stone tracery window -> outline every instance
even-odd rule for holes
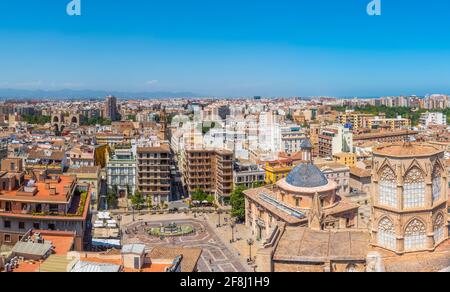
[[[420,250],[426,248],[427,244],[426,226],[420,220],[416,219],[414,219],[414,220],[410,222],[405,231],[405,249],[408,251],[413,251]]]
[[[419,208],[425,206],[425,180],[422,171],[415,167],[409,171],[406,176],[404,182],[404,208]]]
[[[396,240],[396,236],[395,227],[393,223],[390,219],[386,218],[384,218],[379,222],[378,229],[378,244],[382,247],[387,248],[392,250],[396,250],[397,245]]]
[[[434,169],[432,177],[432,195],[433,203],[437,201],[441,198],[441,190],[442,186],[441,177],[441,172],[439,167],[437,165]]]
[[[394,207],[398,207],[397,193],[397,189],[396,178],[395,174],[389,167],[385,167],[382,171],[379,186],[379,203],[386,206]]]
[[[441,214],[439,214],[436,218],[434,222],[433,228],[434,230],[434,240],[435,244],[437,244],[444,240],[444,227],[445,229],[444,216]]]

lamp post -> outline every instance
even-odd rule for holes
[[[222,212],[220,208],[218,211],[218,223],[217,227],[219,227],[220,229],[221,225],[221,214]]]
[[[250,238],[250,239],[247,240],[247,243],[249,247],[249,262],[252,262],[252,247],[254,243],[254,240]]]
[[[235,242],[234,237],[234,230],[235,226],[236,226],[234,221],[232,221],[231,225],[230,223],[231,230],[232,240],[231,238],[231,243],[234,243]]]
[[[132,206],[132,221],[135,222],[135,217],[134,210],[134,206]]]

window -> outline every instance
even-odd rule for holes
[[[38,230],[40,229],[40,224],[38,223],[34,223],[33,225],[33,229]]]
[[[437,167],[436,166],[433,172],[432,187],[432,195],[433,203],[437,201],[441,198],[441,187],[442,189],[441,176],[440,169]]]
[[[50,204],[49,207],[49,211],[52,213],[58,213],[59,211],[59,206],[54,204]]]
[[[444,222],[444,218],[442,214],[439,214],[436,218],[433,228],[434,230],[434,240],[436,246],[438,244],[445,239],[444,236],[444,230],[445,226]]]
[[[381,177],[379,185],[379,204],[387,206],[394,207],[398,207],[396,178],[394,173],[389,167],[385,167],[381,174]]]
[[[296,207],[300,207],[301,205],[301,200],[302,202],[301,198],[295,198],[295,201]]]
[[[424,177],[421,171],[417,168],[414,168],[408,172],[405,178],[404,189],[404,208],[417,208],[424,207],[425,203],[425,184]]]
[[[7,234],[5,234],[4,237],[4,242],[9,243],[13,242],[12,241],[11,235]]]
[[[25,223],[24,222],[20,222],[18,223],[19,229],[23,230],[24,228],[25,230]]]
[[[378,228],[378,242],[379,246],[393,250],[396,250],[396,236],[395,227],[391,220],[387,219],[389,218],[385,218],[380,221]]]
[[[413,251],[420,250],[426,248],[427,237],[425,224],[423,224],[420,220],[416,219],[414,219],[407,227],[405,231],[405,250],[409,251]]]
[[[4,228],[10,229],[11,227],[11,222],[9,221],[4,221]]]
[[[56,231],[56,228],[55,224],[50,223],[49,225],[48,223],[48,230],[54,231],[55,229]]]

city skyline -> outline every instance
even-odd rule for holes
[[[371,17],[366,14],[366,1],[352,1],[340,2],[323,0],[316,3],[283,1],[276,3],[265,1],[242,3],[234,1],[213,5],[204,1],[165,3],[158,1],[135,1],[134,5],[124,6],[117,2],[83,0],[82,16],[70,17],[65,14],[66,2],[42,1],[38,3],[8,2],[0,12],[0,36],[7,45],[0,48],[2,67],[9,69],[0,73],[0,89],[34,90],[91,90],[129,92],[186,92],[201,96],[228,97],[255,96],[300,96],[373,97],[389,95],[422,95],[449,92],[448,81],[450,74],[450,42],[446,37],[449,28],[445,21],[450,4],[442,0],[436,0],[423,3],[416,1],[383,2],[383,16]]]

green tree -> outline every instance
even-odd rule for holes
[[[232,209],[231,215],[239,221],[241,221],[245,220],[245,197],[244,195],[245,187],[241,186],[237,186],[233,191],[230,198]]]
[[[107,194],[106,197],[107,209],[116,209],[118,206],[118,190],[117,186],[113,186],[112,188],[108,188]]]
[[[196,189],[192,195],[192,200],[197,201],[198,201],[202,202],[206,200],[208,196],[202,189],[198,188],[199,189]]]
[[[152,196],[151,197],[150,195],[146,197],[146,202],[148,210],[149,209],[151,209],[153,205],[153,201]]]
[[[145,197],[138,191],[136,191],[134,195],[131,198],[131,202],[133,207],[137,210],[141,210],[143,206],[145,203]]]
[[[51,117],[50,116],[34,115],[23,115],[22,118],[22,120],[30,124],[44,125],[51,122]]]
[[[95,118],[87,119],[86,119],[82,121],[82,125],[87,126],[93,126],[97,125],[106,126],[111,125],[111,120],[98,117],[93,117]]]
[[[206,201],[209,203],[213,203],[215,199],[214,196],[210,195],[209,195],[205,192],[199,188],[192,194],[191,198],[193,201],[197,201],[202,202]]]

